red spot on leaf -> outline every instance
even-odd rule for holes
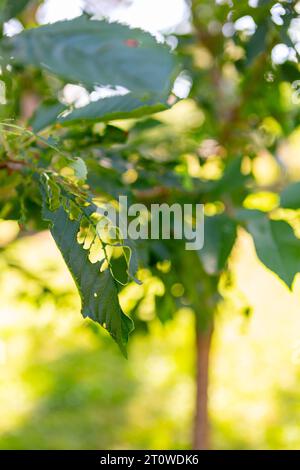
[[[129,47],[137,47],[139,46],[139,42],[137,40],[133,39],[128,39],[123,42]]]

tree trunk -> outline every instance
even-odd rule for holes
[[[194,431],[193,448],[196,450],[202,450],[209,449],[210,445],[208,409],[208,389],[209,355],[213,328],[212,326],[208,327],[206,331],[201,331],[197,325],[196,327],[196,409],[194,425]]]

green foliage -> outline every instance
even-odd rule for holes
[[[147,322],[140,313],[144,300],[151,299],[162,322],[166,322],[179,307],[187,306],[195,310],[199,328],[207,328],[221,298],[219,284],[230,269],[228,262],[236,242],[239,227],[246,228],[253,238],[259,259],[291,288],[299,267],[300,241],[287,221],[285,209],[297,210],[300,206],[299,182],[287,187],[280,195],[280,206],[267,204],[261,195],[278,193],[289,182],[287,176],[292,172],[279,157],[279,150],[299,125],[298,84],[299,70],[296,40],[291,32],[293,19],[299,18],[294,3],[283,2],[280,18],[275,18],[274,1],[260,1],[255,9],[247,2],[214,2],[195,0],[191,3],[192,33],[177,36],[178,44],[173,53],[165,43],[159,43],[148,33],[116,23],[94,20],[85,15],[73,20],[34,27],[34,18],[25,18],[21,11],[27,2],[21,2],[16,10],[6,1],[1,6],[6,20],[17,14],[23,22],[25,31],[11,38],[1,38],[1,89],[5,89],[6,104],[1,105],[0,192],[0,218],[18,220],[22,229],[41,230],[50,222],[51,232],[72,274],[82,298],[83,314],[97,321],[109,331],[124,353],[132,324],[127,314],[133,317],[137,325]],[[96,229],[98,204],[116,199],[120,195],[127,195],[131,203],[206,203],[205,238],[204,248],[198,253],[188,253],[180,241],[143,241],[134,248],[131,240],[122,240],[116,245],[104,243]],[[123,287],[135,279],[136,271],[141,267],[149,271],[161,285],[161,292],[150,295],[145,285],[142,297],[136,299],[124,314],[119,304],[118,296]],[[174,82],[179,72],[178,63],[191,85],[189,99],[180,101],[172,94]],[[66,84],[84,85],[87,99],[84,105],[67,102],[64,93]],[[94,100],[92,93],[109,86],[112,95],[122,87],[127,89],[127,93]],[[283,43],[288,47],[286,60],[275,60],[274,47]],[[252,29],[241,25],[249,15],[252,19]],[[260,174],[265,159],[269,167]],[[42,204],[39,191],[42,177]],[[155,118],[146,117],[157,112]]]

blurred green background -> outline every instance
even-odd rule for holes
[[[150,336],[138,331],[131,339],[128,362],[123,358],[116,346],[105,333],[89,321],[84,321],[80,315],[79,299],[54,243],[46,232],[6,245],[15,235],[17,228],[13,222],[1,222],[0,227],[0,242],[3,247],[0,256],[0,416],[0,449],[181,449],[190,447],[194,402],[193,315],[186,311],[177,312],[175,319],[164,326],[151,318],[151,294],[143,308],[145,318],[149,318]],[[221,449],[285,448],[290,449],[299,447],[300,391],[300,287],[297,281],[293,294],[258,262],[250,238],[242,231],[231,259],[235,288],[229,288],[217,318],[211,361],[211,379],[209,395],[213,447]],[[141,275],[149,292],[154,293],[160,286],[145,270]],[[241,315],[241,310],[247,302],[254,307],[251,315]],[[125,308],[133,293],[124,291],[122,299]]]

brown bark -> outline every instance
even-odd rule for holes
[[[206,331],[201,331],[197,326],[196,337],[196,409],[194,425],[193,449],[198,450],[210,449],[210,435],[209,428],[208,405],[208,392],[209,370],[209,357],[211,341],[213,329],[211,325]]]

